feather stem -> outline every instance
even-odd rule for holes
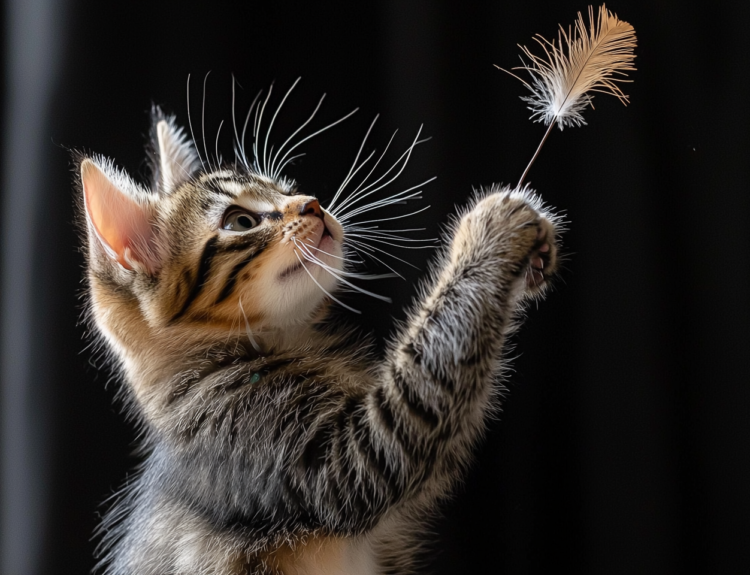
[[[535,161],[552,130],[556,123],[556,117],[550,124],[546,131],[533,156],[524,171],[517,185],[517,189],[520,189],[531,167]]]

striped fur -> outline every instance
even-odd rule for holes
[[[558,222],[531,192],[494,188],[482,194],[457,219],[409,317],[381,358],[372,353],[368,342],[325,322],[329,301],[316,282],[332,293],[337,281],[318,268],[309,276],[299,267],[290,238],[315,237],[321,220],[330,232],[333,255],[344,253],[345,232],[330,214],[303,213],[312,198],[294,195],[293,184],[235,168],[203,171],[197,156],[173,121],[156,114],[154,153],[155,179],[151,190],[142,189],[102,158],[80,158],[145,210],[152,233],[153,271],[139,266],[136,253],[122,265],[103,244],[106,227],[86,204],[82,210],[87,243],[90,316],[125,385],[130,411],[143,430],[143,464],[106,517],[102,529],[102,566],[109,575],[219,574],[350,575],[403,574],[417,570],[415,554],[438,504],[465,469],[501,386],[504,344],[516,325],[525,300],[542,293],[556,265]],[[260,215],[261,224],[246,233],[233,233],[220,229],[222,214],[234,204]],[[329,258],[329,265],[341,270],[341,259]]]

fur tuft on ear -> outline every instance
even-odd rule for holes
[[[171,192],[175,187],[188,180],[201,168],[200,158],[191,139],[187,135],[184,129],[176,124],[175,116],[165,114],[158,106],[153,106],[151,114],[152,127],[150,144],[153,168],[153,189],[164,194]]]
[[[155,240],[155,231],[153,203],[149,193],[142,189],[123,172],[115,168],[110,160],[99,157],[82,159],[80,169],[85,209],[89,230],[90,242],[97,242],[108,256],[126,269],[153,274],[159,269],[159,258]]]

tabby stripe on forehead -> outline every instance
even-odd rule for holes
[[[236,194],[225,189],[221,185],[214,181],[209,181],[204,184],[204,188],[210,191],[220,195],[227,196],[231,198],[236,198]]]
[[[200,294],[202,289],[207,281],[212,261],[217,251],[216,246],[218,237],[213,235],[206,243],[202,252],[199,265],[196,279],[191,288],[191,289],[180,310],[171,320],[175,321],[181,317]]]

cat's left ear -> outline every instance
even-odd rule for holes
[[[152,195],[141,188],[125,174],[117,169],[108,161],[102,158],[84,158],[80,165],[83,196],[89,232],[89,241],[92,251],[105,254],[104,261],[117,262],[123,269],[140,271],[152,275],[157,272],[160,266],[159,250],[156,242],[155,199]]]
[[[187,135],[184,129],[177,125],[174,116],[165,115],[159,107],[153,106],[151,115],[152,120],[150,149],[151,148],[154,181],[153,186],[154,190],[167,195],[178,186],[192,178],[201,167],[201,162],[193,142]]]

